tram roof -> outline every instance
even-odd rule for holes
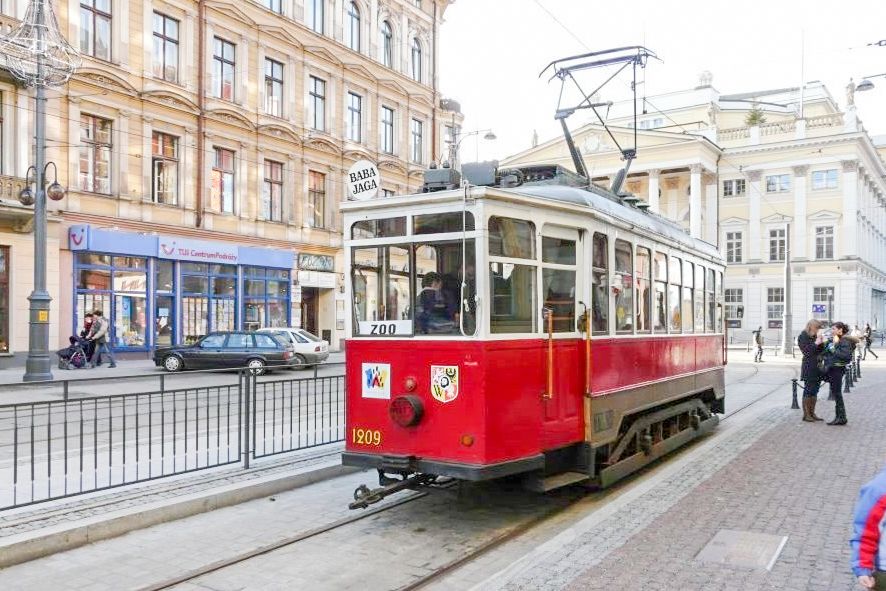
[[[632,226],[663,237],[678,244],[717,259],[721,256],[716,246],[704,241],[690,236],[677,224],[657,214],[632,207],[619,202],[604,189],[594,186],[582,188],[563,185],[527,185],[512,188],[492,187],[483,186],[471,187],[471,198],[500,198],[505,196],[519,199],[528,197],[545,201],[551,201],[593,210]],[[423,203],[445,202],[454,199],[462,200],[464,193],[462,189],[390,197],[359,202],[347,202],[342,204],[342,210],[348,212],[363,209],[382,209],[413,206]]]

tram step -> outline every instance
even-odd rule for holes
[[[527,480],[526,487],[530,490],[534,492],[544,493],[559,488],[575,484],[586,482],[590,480],[588,474],[577,472],[566,472],[543,478],[532,478]]]

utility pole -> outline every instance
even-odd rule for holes
[[[791,304],[792,300],[791,287],[791,245],[790,241],[791,233],[791,226],[789,222],[786,224],[785,247],[784,288],[783,340],[782,351],[784,355],[793,355],[792,322]]]

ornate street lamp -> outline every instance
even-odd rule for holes
[[[480,129],[464,133],[460,131],[454,134],[454,141],[450,145],[450,165],[454,168],[461,168],[456,164],[460,165],[459,154],[459,149],[461,144],[467,137],[476,136],[482,133],[486,132],[482,139],[489,141],[493,141],[497,139],[497,137],[492,129]]]
[[[30,296],[29,349],[23,381],[52,380],[49,352],[49,316],[51,299],[46,288],[46,261],[47,223],[46,200],[47,195],[56,200],[64,197],[64,189],[56,181],[46,189],[46,171],[48,166],[45,162],[46,88],[65,84],[80,64],[79,53],[62,37],[50,0],[31,0],[21,24],[8,35],[0,39],[0,55],[13,76],[27,86],[35,88],[36,112],[35,165],[27,172],[34,171],[35,191],[31,191],[29,182],[19,196],[21,202],[26,205],[34,203],[34,287]]]

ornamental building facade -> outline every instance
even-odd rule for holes
[[[609,117],[614,132],[611,138],[599,125],[584,125],[573,132],[593,181],[607,186],[623,164],[618,146],[631,148],[637,131],[638,152],[624,189],[650,205],[650,210],[681,224],[687,232],[718,246],[726,260],[725,312],[733,343],[746,343],[752,331],[762,326],[767,345],[780,342],[785,306],[784,258],[789,255],[792,263],[791,288],[792,334],[797,335],[810,317],[886,329],[886,167],[883,160],[884,142],[871,137],[860,122],[853,85],[849,85],[842,108],[822,83],[811,82],[804,87],[754,91],[728,95],[716,91],[707,72],[696,89],[645,98],[634,131],[631,102],[612,105]],[[503,165],[548,161],[574,168],[563,138],[558,137],[503,160]]]
[[[112,344],[117,350],[143,356],[155,346],[192,341],[213,330],[253,329],[264,326],[300,326],[329,340],[335,349],[344,335],[342,231],[338,203],[347,198],[346,173],[354,161],[368,160],[378,164],[380,194],[412,193],[421,186],[423,169],[443,155],[462,120],[457,104],[438,93],[438,38],[449,0],[57,0],[53,3],[63,34],[83,55],[83,65],[64,88],[49,90],[47,159],[57,164],[59,181],[69,190],[62,202],[50,202],[48,286],[52,297],[51,347],[79,331],[85,312],[99,308],[112,319]],[[28,297],[33,285],[33,211],[16,200],[34,153],[34,92],[16,84],[0,60],[0,356],[0,364],[22,364],[28,348]],[[0,31],[9,32],[23,15],[27,0],[3,0]]]

